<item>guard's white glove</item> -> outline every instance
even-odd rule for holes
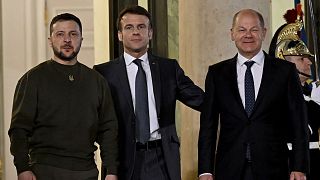
[[[311,100],[315,102],[319,105],[320,105],[320,84],[317,88],[317,86],[315,82],[312,83],[311,99]]]

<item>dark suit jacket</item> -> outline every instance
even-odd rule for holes
[[[192,82],[190,78],[184,75],[184,72],[178,64],[176,60],[162,58],[151,55],[148,56],[152,77],[154,94],[156,103],[156,107],[161,136],[162,144],[166,163],[171,180],[181,180],[180,165],[180,158],[179,149],[180,143],[176,132],[175,121],[175,116],[176,100],[180,101],[191,108],[199,110],[203,99],[203,91]],[[135,137],[135,117],[129,83],[127,76],[126,66],[123,56],[109,62],[94,66],[94,68],[104,76],[109,84],[113,98],[119,123],[120,168],[119,173],[119,179],[130,180],[133,172],[134,160],[136,150]]]
[[[253,111],[249,118],[244,109],[238,89],[236,65],[237,61],[237,56],[209,67],[205,85],[205,97],[201,117],[199,139],[199,174],[207,172],[216,174],[216,180],[240,180],[241,175],[245,162],[246,142],[250,142],[251,146],[252,166],[255,179],[262,180],[283,180],[288,178],[288,156],[287,142],[291,142],[295,144],[294,157],[291,162],[294,171],[308,172],[308,147],[306,112],[302,91],[296,70],[295,65],[286,61],[272,58],[265,53],[263,74],[260,87]],[[219,123],[220,125],[220,133],[217,137]],[[217,150],[215,156],[216,144],[217,142]]]

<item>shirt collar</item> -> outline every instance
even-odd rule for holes
[[[148,56],[147,51],[145,54],[138,58],[136,58],[132,56],[125,52],[124,53],[124,57],[126,65],[129,66],[132,62],[133,64],[133,60],[138,59],[142,60],[142,62],[148,64]]]
[[[261,50],[257,53],[259,54],[257,54],[251,59],[250,60],[255,62],[256,64],[261,65],[263,64],[264,56],[264,54],[262,50]],[[237,61],[240,66],[244,65],[245,62],[249,60],[249,59],[246,58],[239,53],[238,52]]]

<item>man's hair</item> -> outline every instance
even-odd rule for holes
[[[150,28],[152,28],[152,24],[151,17],[150,13],[144,8],[140,6],[136,5],[132,5],[127,7],[121,11],[117,20],[117,27],[118,31],[122,31],[121,22],[122,17],[126,14],[128,13],[131,14],[142,15],[146,16],[149,20],[149,24]]]
[[[265,26],[264,19],[262,15],[260,15],[262,14],[252,9],[245,9],[247,10],[242,10],[236,13],[233,18],[232,27],[233,28],[235,24],[237,16],[241,13],[245,11],[249,11],[256,14],[258,17],[260,24],[260,25],[263,29]]]
[[[74,15],[69,13],[63,13],[58,15],[53,18],[50,24],[50,37],[53,31],[53,25],[58,22],[65,21],[74,21],[78,24],[80,31],[81,35],[82,33],[82,25],[80,19]]]

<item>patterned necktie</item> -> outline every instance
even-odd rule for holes
[[[255,100],[255,95],[254,82],[251,70],[251,68],[254,63],[254,61],[248,61],[244,63],[247,67],[245,74],[245,110],[249,118],[251,114],[254,106]],[[246,150],[246,158],[248,162],[250,162],[252,161],[251,154],[251,147],[250,143],[247,143]]]
[[[249,118],[251,114],[254,106],[255,100],[255,95],[254,82],[251,70],[251,68],[254,63],[254,61],[248,61],[244,63],[247,67],[247,69],[245,73],[245,110],[248,116]]]
[[[138,66],[138,70],[136,75],[135,86],[135,105],[136,125],[136,137],[138,142],[144,143],[149,140],[150,136],[150,124],[149,119],[148,98],[148,94],[146,76],[145,72],[142,67],[141,61],[143,61],[139,59],[132,61]]]

